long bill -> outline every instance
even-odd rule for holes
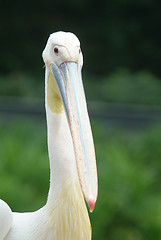
[[[97,191],[98,186],[97,181],[97,173],[94,147],[93,140],[89,118],[87,108],[85,95],[82,81],[81,72],[81,66],[74,62],[67,62],[63,63],[58,67],[54,64],[51,65],[51,69],[54,76],[58,85],[63,102],[72,137],[75,155],[77,169],[80,183],[83,194],[88,204],[91,212],[93,211],[97,197]]]

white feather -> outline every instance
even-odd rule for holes
[[[47,88],[49,73],[48,67],[46,67],[45,81],[45,102],[47,119],[48,139],[48,147],[50,163],[50,188],[47,202],[45,206],[37,211],[29,213],[12,213],[7,204],[1,200],[0,203],[0,240],[91,240],[91,229],[88,214],[78,179],[73,146],[72,139],[70,131],[64,110],[59,115],[52,112],[48,104],[47,97]],[[79,41],[74,35],[68,33],[67,41],[67,45],[69,45],[69,39],[71,36],[72,43],[78,47]],[[48,48],[43,54],[44,58],[51,58]],[[61,40],[60,35],[64,37],[64,33],[58,33],[58,38],[61,44],[62,38]],[[51,42],[51,36],[48,41]],[[72,57],[75,57],[74,52]],[[46,66],[48,61],[46,60]]]

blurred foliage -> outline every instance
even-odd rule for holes
[[[78,36],[81,41],[81,45],[84,55],[85,67],[85,71],[94,74],[98,74],[105,75],[114,71],[118,67],[128,68],[135,71],[142,70],[148,70],[161,76],[161,70],[160,66],[161,58],[161,30],[160,32],[161,18],[160,10],[161,6],[161,1],[155,0],[118,0],[108,1],[104,0],[96,1],[86,0],[54,1],[53,0],[41,1],[43,0],[35,1],[30,0],[24,1],[17,0],[13,1],[1,1],[0,16],[0,43],[1,47],[0,72],[5,73],[16,71],[20,71],[31,72],[35,74],[41,75],[40,66],[44,66],[41,55],[50,33],[61,30],[74,32]]]
[[[46,200],[49,181],[49,168],[47,152],[46,142],[46,134],[45,130],[44,125],[33,123],[23,120],[25,121],[15,124],[0,124],[1,139],[0,152],[0,182],[2,183],[0,189],[0,198],[6,200],[13,210],[24,211],[26,210],[31,211],[36,208],[42,206],[44,203],[45,198]]]
[[[148,240],[152,239],[159,240],[161,237],[161,184],[161,166],[160,162],[161,156],[161,152],[160,148],[161,142],[161,126],[156,126],[151,129],[146,129],[146,132],[126,132],[125,130],[116,128],[106,127],[107,132],[103,130],[106,128],[99,123],[98,125],[94,125],[94,132],[96,148],[99,180],[99,195],[98,200],[94,214],[92,216],[93,223],[94,239],[127,240],[135,239],[138,240]]]
[[[90,214],[92,223],[93,233],[93,240],[136,240],[149,240],[153,239],[157,240],[161,240],[161,173],[161,166],[160,162],[161,156],[161,125],[150,128],[145,132],[131,132],[114,127],[106,125],[102,122],[96,121],[92,121],[98,168],[99,184],[99,194],[97,203],[94,212]],[[32,211],[37,209],[44,205],[46,200],[49,184],[49,167],[46,142],[46,132],[44,123],[39,123],[26,119],[23,121],[10,124],[6,122],[1,121],[0,126],[1,137],[0,154],[0,180],[1,184],[0,191],[0,197],[6,201],[14,211]]]
[[[130,104],[134,104],[161,105],[161,80],[149,72],[143,71],[133,73],[126,69],[119,69],[107,77],[101,80],[100,78],[96,80],[91,79],[91,81],[84,82],[86,88],[88,93],[87,95],[89,99],[97,100],[101,100],[109,102],[113,102]],[[91,87],[91,83],[92,81],[92,89]]]
[[[128,70],[124,69],[119,69],[106,77],[102,78],[92,77],[87,75],[83,76],[86,94],[88,99],[93,100],[122,103],[131,104],[161,105],[161,80],[149,72],[143,71],[133,73]],[[1,86],[0,91],[0,96],[10,96],[37,97],[44,98],[44,87],[45,83],[44,79],[44,75],[41,76],[41,81],[35,77],[31,76],[30,74],[26,75],[20,72],[16,72],[6,76],[0,77]]]
[[[13,72],[13,73],[6,75],[1,76],[0,79],[1,88],[0,89],[0,96],[9,96],[28,97],[44,97],[44,92],[45,84],[44,75],[41,76],[41,81],[38,80],[40,79],[35,78],[29,74],[25,74],[21,72]]]

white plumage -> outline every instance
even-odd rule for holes
[[[44,61],[46,66],[45,81],[45,102],[47,119],[48,137],[48,147],[50,163],[50,188],[46,205],[38,211],[30,213],[12,213],[8,205],[0,199],[0,240],[91,240],[91,227],[84,199],[85,198],[92,212],[97,196],[97,176],[95,158],[92,136],[88,116],[81,77],[81,68],[83,64],[83,59],[79,41],[75,35],[71,33],[57,32],[50,36],[43,54]]]

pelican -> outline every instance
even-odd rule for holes
[[[34,212],[20,213],[12,212],[9,206],[4,201],[0,200],[0,240],[91,240],[91,226],[88,213],[85,202],[85,199],[89,207],[90,211],[93,211],[97,197],[97,172],[93,139],[87,110],[86,101],[82,80],[81,73],[83,62],[83,57],[78,39],[73,33],[60,31],[50,35],[42,55],[45,63],[45,104],[47,121],[48,149],[50,164],[50,184],[47,202],[45,206]]]

